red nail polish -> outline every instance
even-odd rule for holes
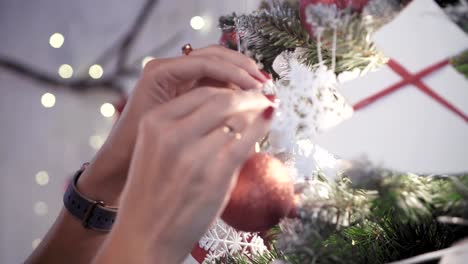
[[[262,114],[263,118],[266,120],[271,120],[273,116],[274,110],[275,110],[274,107],[270,106],[264,110]]]
[[[272,94],[268,94],[264,96],[269,100],[274,103],[276,103],[276,96]]]
[[[260,70],[263,75],[269,80],[273,79],[272,78],[271,75],[267,72],[263,70]]]

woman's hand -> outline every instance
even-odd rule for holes
[[[222,211],[236,182],[237,172],[252,150],[255,142],[262,138],[268,129],[275,105],[261,94],[257,93],[204,87],[190,92],[148,112],[140,123],[136,145],[116,224],[97,257],[94,263],[180,263],[207,229],[211,223]]]
[[[245,90],[259,88],[269,79],[258,68],[253,60],[237,52],[218,46],[213,46],[203,49],[195,50],[188,56],[166,59],[156,59],[148,63],[133,93],[130,98],[120,119],[106,142],[79,180],[78,187],[88,197],[97,200],[102,200],[110,205],[116,205],[120,193],[125,183],[133,149],[135,144],[138,124],[144,115],[155,106],[169,101],[201,85],[208,85],[221,88],[241,89]]]
[[[221,150],[215,148],[213,143],[208,144],[213,148],[211,154],[203,152],[209,150],[199,144],[195,150],[193,143],[197,142],[190,132],[195,132],[194,127],[211,125],[211,114],[219,118],[220,113],[236,115],[243,120],[258,112],[258,108],[265,105],[265,98],[259,99],[256,106],[248,113],[232,114],[237,111],[251,109],[252,97],[236,95],[235,100],[216,95],[213,90],[233,93],[228,89],[239,90],[246,90],[259,87],[267,80],[252,60],[241,54],[218,46],[212,46],[207,48],[193,51],[190,55],[171,59],[154,60],[148,63],[121,116],[106,142],[81,176],[77,184],[79,191],[90,199],[104,201],[107,205],[116,206],[127,177],[140,123],[144,116],[148,115],[140,130],[139,149],[134,153],[139,157],[134,160],[132,176],[132,183],[127,189],[126,207],[118,213],[125,215],[119,219],[136,219],[128,216],[134,214],[142,221],[148,223],[160,221],[154,215],[163,215],[161,210],[166,210],[168,214],[173,216],[179,212],[190,212],[190,208],[183,208],[180,200],[174,200],[170,210],[161,202],[168,202],[173,198],[194,199],[193,208],[199,208],[211,201],[206,214],[206,219],[197,218],[196,222],[191,223],[188,215],[182,215],[178,220],[197,230],[206,225],[205,220],[211,219],[215,208],[219,208],[217,197],[225,194],[225,189],[210,190],[212,196],[179,196],[179,192],[184,191],[194,195],[209,187],[223,184],[214,182],[211,186],[206,179],[192,186],[191,190],[185,189],[189,184],[187,177],[202,177],[193,175],[221,176],[230,179],[226,172],[228,165],[222,165],[225,171],[221,171],[221,164],[234,164],[230,157],[222,158]],[[63,210],[41,244],[28,259],[27,263],[89,263],[106,238],[105,234],[82,228],[81,222]],[[185,164],[176,153],[193,153],[194,157],[205,155],[213,155],[211,161],[206,161],[206,167],[220,166],[219,170],[190,172],[189,174],[171,167],[155,167],[156,165]],[[181,122],[182,117],[173,114],[185,108],[182,98],[194,98],[187,105],[193,107],[186,114],[193,110],[195,115],[200,109],[211,109],[210,116],[191,115],[192,119]],[[145,231],[150,231],[169,238],[168,234],[156,229],[170,221],[168,217],[161,220],[160,226],[134,226],[137,235]],[[161,151],[168,147],[167,142],[172,142],[173,147],[168,148],[173,152],[170,159],[155,155],[154,151]],[[117,230],[131,232],[131,223],[121,220]],[[231,145],[246,144],[252,140],[248,135],[253,128],[248,128],[243,139]],[[189,96],[187,92],[204,85],[215,87],[210,89],[203,89]],[[140,204],[148,205],[153,198],[156,202],[147,213]],[[161,201],[151,196],[159,192],[166,201]],[[185,180],[183,185],[173,184],[177,178]],[[139,163],[143,160],[154,167],[147,168]],[[174,103],[168,101],[185,93],[189,97],[176,98]],[[136,187],[147,181],[155,186]],[[168,225],[168,231],[177,232],[173,225]],[[226,154],[238,148],[226,147]],[[253,126],[258,130],[263,126],[261,122]],[[176,147],[175,137],[184,149]],[[163,103],[160,110],[150,110]],[[243,97],[247,102],[237,105]],[[202,108],[202,104],[211,105],[210,108]],[[180,239],[182,233],[176,233],[176,239]],[[172,187],[166,184],[169,176]],[[193,240],[197,235],[192,234],[188,237]],[[222,101],[204,101],[210,98]],[[193,124],[194,128],[187,126],[181,124]],[[161,124],[155,117],[161,117]],[[166,111],[173,115],[165,116]],[[149,238],[148,234],[140,238]],[[197,108],[194,102],[200,103]],[[156,181],[164,185],[156,185]],[[133,253],[125,249],[121,251]],[[140,197],[139,187],[142,191]],[[151,246],[149,242],[144,245]]]

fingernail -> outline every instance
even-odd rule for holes
[[[278,103],[278,100],[277,100],[275,95],[271,94],[268,94],[264,96],[269,100],[274,103]]]
[[[272,77],[269,73],[264,70],[260,70],[261,73],[269,80],[273,79],[272,78]]]
[[[265,78],[261,78],[258,76],[254,76],[255,79],[260,83],[261,83],[262,88],[263,86],[263,85],[269,81],[269,80],[264,77]]]
[[[275,110],[274,107],[270,106],[268,107],[263,111],[262,115],[265,120],[271,120],[273,116],[274,110]]]

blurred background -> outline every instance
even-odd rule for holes
[[[195,48],[217,43],[221,35],[218,26],[218,17],[224,14],[249,12],[258,6],[259,0],[218,1],[214,0],[135,0],[131,1],[113,0],[83,0],[79,1],[65,0],[0,0],[0,215],[0,263],[21,263],[39,243],[57,215],[62,205],[62,194],[70,177],[83,163],[90,160],[105,140],[118,115],[116,109],[126,94],[130,93],[145,62],[154,57],[179,56],[183,45],[190,42]]]

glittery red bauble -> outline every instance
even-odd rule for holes
[[[313,29],[309,23],[307,23],[307,18],[305,12],[306,8],[311,4],[315,4],[334,5],[339,9],[351,8],[352,10],[360,13],[367,4],[369,0],[300,0],[300,14],[301,22],[304,28],[308,31],[311,36],[313,36]]]
[[[281,161],[273,157],[263,153],[257,153],[247,160],[240,172],[236,186],[231,195],[230,200],[225,210],[222,215],[222,219],[227,223],[238,230],[252,232],[258,232],[267,230],[275,226],[281,218],[288,216],[290,212],[294,207],[294,186],[287,169]]]

